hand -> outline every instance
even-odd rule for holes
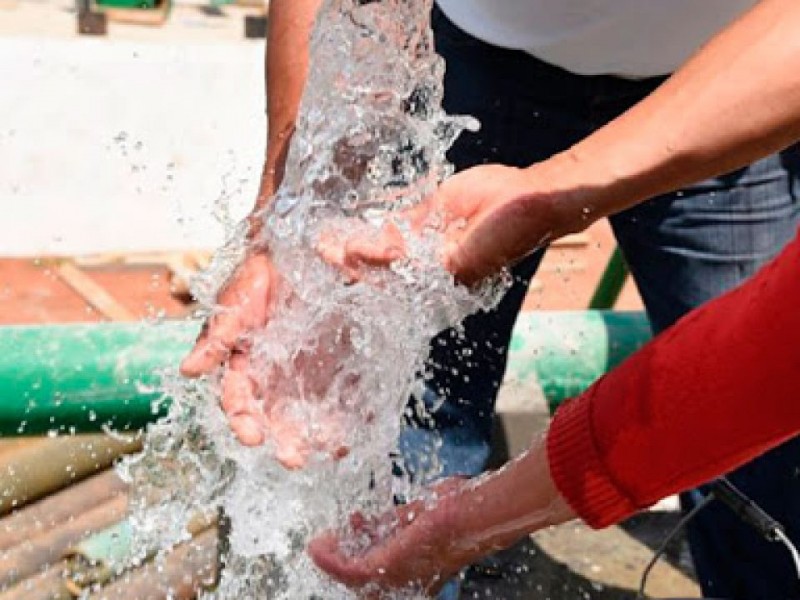
[[[334,409],[320,417],[312,430],[291,408],[298,396],[295,373],[304,373],[304,394],[312,398],[324,396],[323,387],[332,379],[347,340],[328,341],[316,353],[298,352],[291,369],[260,363],[251,353],[252,334],[266,327],[280,294],[291,294],[265,252],[256,252],[248,255],[219,295],[217,312],[209,318],[195,346],[181,364],[181,373],[188,377],[198,377],[222,367],[221,388],[221,405],[228,418],[231,429],[242,444],[248,446],[262,445],[268,438],[275,444],[277,459],[287,468],[295,469],[304,466],[313,452],[323,452],[339,459],[348,453],[343,441],[345,434]]]
[[[462,282],[473,283],[524,257],[550,239],[581,228],[581,224],[574,222],[565,226],[558,204],[566,200],[566,194],[556,192],[548,187],[548,177],[544,175],[545,167],[539,165],[526,169],[495,165],[486,165],[472,168],[455,175],[443,182],[436,192],[421,204],[398,216],[397,221],[405,221],[412,234],[422,235],[426,229],[438,230],[444,237],[439,257],[444,266]],[[386,225],[380,232],[360,226],[346,236],[332,234],[324,236],[319,245],[319,250],[325,259],[357,280],[364,266],[384,266],[407,255],[406,242],[396,223]]]
[[[509,546],[534,531],[574,519],[575,513],[558,491],[550,473],[545,440],[539,437],[523,455],[506,464],[503,468],[470,481],[455,479],[446,480],[435,488],[435,501],[427,504],[417,502],[396,509],[392,517],[369,521],[357,514],[350,520],[355,538],[327,533],[312,541],[308,550],[315,563],[334,578],[348,586],[361,590],[369,598],[376,598],[388,590],[411,587],[432,594],[462,568],[483,556]],[[358,545],[366,539],[367,548],[358,552]]]
[[[247,256],[231,277],[217,298],[218,311],[208,319],[194,347],[182,362],[180,369],[182,375],[193,378],[213,372],[217,368],[224,365],[222,401],[222,407],[228,416],[231,427],[238,439],[245,445],[258,445],[264,442],[263,427],[256,417],[255,408],[254,386],[248,374],[250,348],[246,337],[255,330],[266,326],[272,301],[277,289],[279,278],[268,256],[263,252],[254,252]]]
[[[452,576],[478,556],[477,550],[460,546],[454,534],[453,509],[464,480],[450,479],[436,486],[437,501],[428,504],[418,501],[399,507],[392,513],[376,519],[367,519],[359,514],[353,515],[350,523],[354,540],[345,539],[332,533],[326,533],[312,541],[308,550],[315,563],[335,579],[352,588],[360,589],[367,598],[378,598],[392,590],[410,588],[434,595]],[[369,540],[369,547],[363,552],[350,553],[346,549],[364,539]]]

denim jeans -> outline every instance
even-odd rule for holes
[[[793,235],[800,218],[800,149],[794,147],[740,170],[643,203],[610,218],[611,225],[640,292],[655,333],[665,329],[690,310],[742,282],[779,251]],[[608,76],[578,76],[542,62],[526,54],[490,46],[460,31],[434,8],[433,20],[437,49],[447,62],[444,105],[449,113],[474,114],[481,122],[480,132],[461,135],[448,156],[459,170],[489,162],[526,166],[560,152],[595,131],[652,92],[664,79],[632,81]],[[505,370],[510,334],[528,287],[542,258],[540,251],[514,268],[515,283],[496,310],[466,318],[463,332],[445,331],[433,340],[425,374],[429,387],[424,399],[432,415],[409,417],[400,444],[405,470],[421,479],[437,463],[439,476],[476,475],[484,469],[490,451],[494,401]],[[720,598],[800,598],[800,592],[786,550],[760,539],[724,507],[712,502],[690,525],[690,543],[704,593]],[[788,535],[800,546],[800,439],[793,440],[733,474],[733,482],[786,526]],[[452,586],[441,597],[457,597]]]

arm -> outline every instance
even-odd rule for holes
[[[322,0],[272,0],[270,7],[266,52],[267,135],[266,155],[259,192],[254,212],[263,209],[279,186],[283,177],[286,159],[308,73],[309,57],[309,44],[315,18],[322,4]]]
[[[714,38],[654,93],[617,119],[557,158],[555,167],[575,189],[587,191],[576,195],[575,202],[565,203],[563,218],[568,229],[583,228],[588,222],[617,212],[643,200],[705,178],[728,172],[785,147],[800,138],[800,17],[800,4],[793,0],[762,0],[759,4]],[[585,209],[590,210],[589,219],[584,219]],[[568,173],[578,174],[577,179],[571,178]]]
[[[308,71],[310,36],[322,0],[272,0],[268,34],[266,66],[268,119],[268,135],[265,160],[259,192],[254,209],[249,218],[248,236],[251,243],[246,256],[218,295],[216,310],[209,318],[193,349],[181,363],[181,373],[188,377],[198,377],[211,373],[222,365],[222,406],[238,439],[245,445],[260,445],[265,439],[264,409],[260,404],[269,394],[262,387],[263,381],[251,375],[249,367],[250,357],[248,344],[242,343],[252,331],[263,328],[270,317],[281,280],[266,251],[257,242],[261,229],[260,214],[280,184],[284,172],[285,162]],[[298,461],[293,458],[284,462],[295,465]]]
[[[565,152],[523,169],[497,165],[475,166],[451,177],[409,215],[412,229],[422,229],[428,222],[443,230],[442,263],[461,280],[470,284],[521,258],[548,240],[587,228],[593,221],[694,181],[727,172],[784,147],[800,137],[800,9],[797,0],[764,0],[713,39],[655,92],[621,116]],[[384,265],[405,254],[405,243],[397,228],[390,226],[376,235],[356,234],[345,240],[326,239],[321,250],[325,257],[355,277],[361,264]]]
[[[686,489],[733,469],[800,432],[797,390],[800,385],[800,316],[800,236],[780,256],[746,284],[693,312],[556,413],[545,443],[537,442],[522,456],[495,473],[447,491],[435,503],[403,509],[391,534],[357,557],[343,555],[335,537],[325,536],[313,542],[309,550],[318,565],[345,583],[358,588],[372,582],[386,588],[417,584],[429,591],[469,563],[546,526],[561,523],[577,515],[596,528],[610,525],[670,494]]]

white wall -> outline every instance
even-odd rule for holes
[[[96,39],[0,38],[0,255],[66,255],[111,251],[145,251],[217,246],[222,241],[222,229],[213,217],[215,201],[222,198],[240,218],[254,198],[263,154],[264,131],[263,62],[261,43],[170,44]]]

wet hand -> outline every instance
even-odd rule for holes
[[[221,406],[237,439],[245,446],[259,446],[269,438],[275,445],[276,457],[285,467],[294,469],[303,467],[313,452],[324,452],[340,458],[348,453],[341,443],[344,434],[333,418],[321,420],[311,436],[299,420],[293,417],[292,404],[294,396],[287,389],[286,374],[279,369],[270,370],[269,365],[262,365],[251,355],[253,334],[265,328],[275,307],[278,296],[285,291],[285,283],[265,252],[253,252],[245,258],[218,296],[216,312],[208,320],[194,347],[181,364],[181,373],[188,378],[211,374],[221,367]],[[329,374],[336,366],[336,355],[327,356],[322,369],[321,357],[301,353],[296,360],[295,372]]]
[[[222,406],[228,416],[232,430],[244,445],[258,445],[264,441],[263,431],[254,414],[255,402],[254,385],[248,373],[250,347],[247,336],[257,328],[263,328],[268,320],[271,302],[277,289],[278,275],[265,252],[255,252],[248,255],[236,270],[218,296],[216,312],[207,321],[194,347],[181,363],[180,371],[183,376],[194,378],[211,373],[223,366],[222,387]]]
[[[436,487],[439,499],[432,503],[415,502],[397,508],[392,514],[370,520],[357,513],[351,519],[351,539],[332,533],[326,533],[312,541],[307,549],[317,566],[341,583],[360,591],[362,596],[368,598],[380,598],[392,590],[413,589],[434,595],[452,576],[478,556],[478,548],[461,545],[454,532],[454,509],[463,480],[451,479]],[[366,550],[352,552],[347,549],[365,539],[369,541]]]
[[[463,283],[473,283],[524,257],[550,239],[567,233],[561,225],[555,203],[558,196],[548,188],[547,179],[534,167],[522,169],[500,165],[486,165],[472,168],[455,175],[442,183],[435,193],[418,206],[398,215],[395,221],[384,226],[380,231],[364,226],[356,227],[351,234],[329,233],[320,239],[319,250],[323,257],[353,279],[361,278],[363,268],[373,266],[384,267],[394,261],[408,256],[406,239],[401,232],[401,227],[409,230],[412,235],[422,235],[427,229],[442,233],[440,256],[441,263]]]

